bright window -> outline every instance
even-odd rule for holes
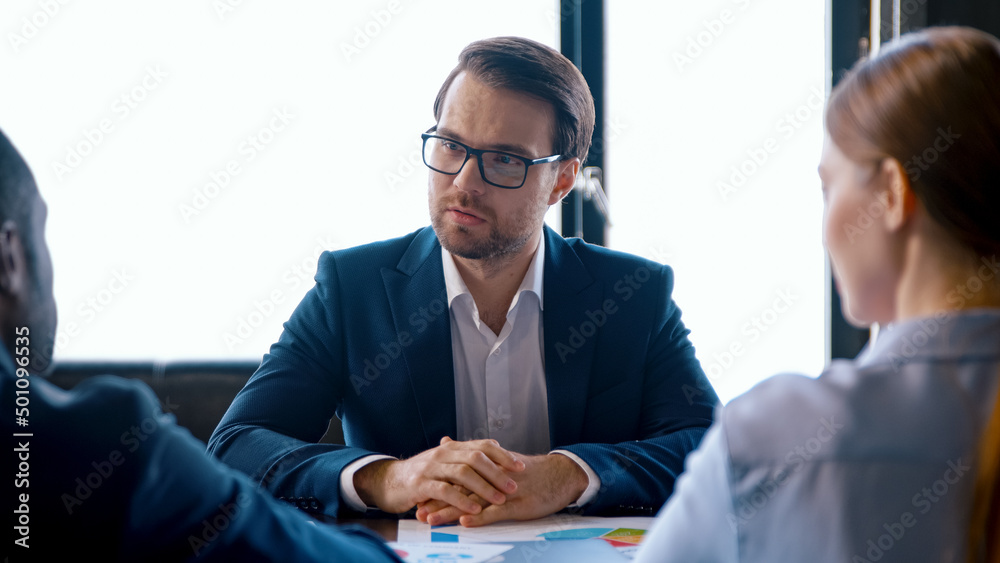
[[[609,231],[609,246],[669,263],[676,272],[675,295],[704,368],[724,402],[771,374],[788,371],[817,375],[823,367],[825,345],[825,264],[821,241],[822,202],[816,170],[822,143],[822,107],[826,83],[824,2],[732,0],[704,2],[645,2],[641,10],[626,2],[607,2],[607,55],[606,178],[615,226]]]
[[[20,149],[33,170],[50,210],[47,236],[56,268],[56,295],[60,317],[57,359],[259,359],[280,334],[281,326],[310,286],[320,252],[402,235],[428,224],[426,170],[419,157],[419,135],[434,123],[431,103],[462,48],[478,38],[516,34],[556,46],[558,34],[557,4],[532,0],[506,1],[502,4],[447,1],[378,0],[365,2],[204,0],[153,3],[124,1],[74,2],[3,1],[4,43],[0,50],[4,87],[0,89],[0,126]]]

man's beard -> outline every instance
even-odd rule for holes
[[[451,254],[467,259],[493,261],[515,254],[524,248],[533,233],[527,223],[531,220],[523,216],[519,217],[511,224],[504,226],[499,224],[495,214],[478,206],[468,194],[461,193],[455,203],[439,203],[432,214],[432,225],[441,245]],[[452,205],[458,205],[471,210],[487,221],[489,228],[488,236],[484,238],[473,238],[470,229],[462,225],[450,224],[446,225],[444,219],[447,208]]]

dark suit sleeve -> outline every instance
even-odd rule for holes
[[[31,476],[32,555],[76,553],[123,561],[154,560],[175,561],[205,559],[238,561],[289,560],[399,561],[381,540],[364,531],[317,524],[298,511],[260,491],[242,475],[206,455],[202,444],[174,423],[172,415],[163,415],[151,390],[140,382],[101,376],[83,383],[67,393],[41,380],[32,381],[31,394],[32,465]],[[12,379],[4,375],[3,396],[6,404],[11,395]]]
[[[614,373],[617,367],[631,363],[633,355],[642,357],[635,369],[640,372],[635,385],[641,388],[638,423],[632,440],[609,443],[584,443],[559,447],[577,455],[591,466],[602,483],[595,498],[582,509],[587,514],[637,514],[654,515],[666,501],[673,489],[674,481],[682,472],[686,456],[696,448],[713,420],[713,412],[719,401],[698,360],[681,317],[681,311],[671,297],[673,286],[672,270],[665,265],[650,269],[656,293],[651,298],[651,320],[640,322],[630,316],[629,325],[621,330],[633,335],[629,340],[643,342],[639,333],[647,331],[644,351],[628,344],[599,351],[595,369],[603,369],[605,373],[595,374],[597,378],[619,378],[623,375]],[[588,405],[606,413],[606,420],[588,420],[588,425],[613,426],[624,416],[621,408],[609,403]]]
[[[352,461],[376,452],[340,445],[318,443],[325,433],[344,392],[344,386],[350,384],[344,351],[345,334],[340,308],[336,262],[331,254],[325,253],[320,261],[314,287],[310,290],[285,324],[282,335],[265,356],[260,367],[238,394],[209,441],[209,451],[230,466],[240,470],[278,497],[299,501],[303,508],[335,516],[350,509],[342,503],[339,487],[340,472]]]

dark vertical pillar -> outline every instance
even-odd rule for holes
[[[927,0],[923,3],[919,0],[902,0],[901,12],[905,13],[907,7],[911,4],[926,4],[926,22],[927,26],[960,25],[973,27],[988,32],[995,36],[1000,36],[1000,3],[996,0]]]
[[[870,44],[870,2],[866,0],[833,0],[831,8],[831,60],[832,86],[836,85],[847,71],[862,57],[867,56]],[[841,300],[831,277],[828,281],[829,287],[828,307],[829,359],[842,358],[854,358],[867,342],[870,334],[869,330],[856,328],[848,323],[842,314]],[[889,29],[891,34],[891,21]]]
[[[595,100],[596,122],[592,146],[587,161],[582,165],[600,167],[604,172],[604,189],[607,190],[608,175],[605,169],[604,112],[604,0],[561,0],[560,5],[560,49],[582,72],[590,87]],[[577,236],[582,233],[584,239],[592,243],[604,245],[605,241],[605,220],[592,201],[585,200],[576,189],[564,200],[562,211],[562,236]]]

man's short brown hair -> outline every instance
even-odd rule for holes
[[[435,119],[440,120],[443,102],[449,88],[457,75],[463,71],[492,88],[502,88],[530,95],[553,104],[555,111],[555,136],[552,150],[566,158],[578,157],[584,163],[590,147],[595,121],[594,99],[581,72],[561,53],[540,43],[520,37],[498,37],[473,42],[460,53],[459,62],[443,83],[434,102]]]

